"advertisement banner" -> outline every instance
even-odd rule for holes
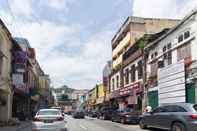
[[[23,85],[24,84],[23,79],[23,74],[13,74],[12,77],[12,81],[14,85]]]

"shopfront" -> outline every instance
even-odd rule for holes
[[[126,109],[129,108],[134,111],[141,111],[142,107],[142,89],[143,89],[141,84],[140,82],[136,82],[136,83],[130,85],[124,88],[117,90],[112,93],[112,98],[116,99],[118,104],[118,109],[121,111]]]

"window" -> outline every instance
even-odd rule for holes
[[[150,68],[151,72],[150,71],[151,75],[152,76],[158,75],[157,74],[157,72],[159,63],[159,61],[157,65],[157,62],[152,63],[150,64]]]
[[[167,112],[187,112],[184,108],[176,105],[169,105],[171,106],[167,106],[163,107],[165,108]]]
[[[116,79],[116,87],[119,88],[119,76],[117,74]]]
[[[166,52],[166,46],[163,47],[163,52]]]
[[[128,67],[125,71],[125,84],[129,84],[129,70]]]
[[[185,44],[185,45],[180,47],[180,48],[177,49],[177,55],[178,61],[179,61],[183,59],[191,57],[191,44],[189,43],[190,44]]]
[[[138,79],[142,79],[143,75],[143,66],[142,61],[139,61],[138,64]]]
[[[131,82],[135,82],[135,65],[132,65],[131,68]]]
[[[114,83],[115,85],[114,81],[114,77],[112,80],[112,90],[114,90],[114,85],[115,87]]]
[[[153,113],[155,113],[166,112],[166,109],[162,107],[160,107],[156,108],[154,111],[153,109]]]
[[[167,46],[168,51],[170,49],[171,49],[172,44],[170,42]]]
[[[155,52],[155,57],[157,57],[158,53],[159,52]]]
[[[178,43],[182,42],[183,40],[183,34],[181,34],[178,38]]]
[[[191,32],[187,31],[185,32],[184,33],[184,39],[186,39],[190,37],[190,33]]]
[[[152,60],[154,58],[154,54],[152,54],[151,57]]]
[[[3,55],[0,54],[0,76],[2,74],[3,66],[3,57],[4,59]]]
[[[28,72],[27,70],[24,74],[23,72],[23,82],[26,83],[28,82]]]
[[[170,50],[167,54],[167,57],[168,65],[172,64],[172,52]]]

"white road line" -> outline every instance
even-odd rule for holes
[[[82,129],[87,131],[88,129],[88,128],[82,125],[79,125],[80,129],[81,127]]]

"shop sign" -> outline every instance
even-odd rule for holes
[[[23,85],[24,84],[23,79],[23,74],[13,74],[12,77],[12,81],[14,85]]]
[[[15,87],[16,89],[26,93],[29,93],[29,89],[26,84],[17,84],[19,85],[15,85]]]
[[[142,88],[139,82],[138,82],[133,84],[118,90],[114,91],[112,94],[112,98],[120,97],[123,96],[132,95],[135,93],[133,92],[138,93],[142,92]]]
[[[121,89],[120,90],[120,95],[122,96],[123,95],[134,94],[133,91],[134,93],[134,89],[136,93],[140,93],[142,90],[142,89],[139,82],[138,82],[136,83],[135,83],[126,87],[125,87]]]
[[[23,64],[14,64],[14,68],[15,72],[20,73],[24,73],[26,68],[27,67]]]
[[[98,104],[103,103],[104,99],[104,97],[99,97],[101,98],[96,99],[96,104]]]

